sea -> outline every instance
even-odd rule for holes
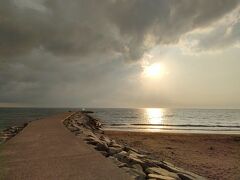
[[[86,108],[83,110],[89,110],[94,112],[91,115],[101,121],[105,130],[122,131],[149,132],[163,132],[186,133],[196,133],[219,134],[240,134],[240,109],[181,109],[159,108],[140,108],[136,109],[132,108]],[[10,126],[20,125],[26,122],[32,121],[59,113],[71,110],[74,111],[83,109],[81,108],[11,108],[0,108],[0,131]]]

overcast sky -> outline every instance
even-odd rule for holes
[[[103,0],[0,0],[0,106],[68,107],[190,107],[213,108],[240,108],[240,0]],[[161,71],[155,77],[146,75],[146,68],[154,64],[161,65]]]

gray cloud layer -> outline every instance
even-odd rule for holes
[[[198,28],[206,27],[217,21],[236,8],[239,4],[239,0],[194,0],[162,0],[158,1],[152,0],[107,0],[103,1],[93,0],[1,0],[0,7],[0,102],[10,102],[43,103],[49,101],[51,105],[57,105],[66,102],[67,97],[62,97],[69,93],[75,94],[83,104],[92,100],[92,105],[107,91],[117,92],[122,83],[129,86],[129,90],[134,89],[127,79],[132,72],[139,71],[134,65],[128,66],[121,62],[114,62],[120,59],[128,61],[138,61],[146,51],[158,44],[175,44],[184,34]],[[115,94],[110,93],[108,97],[114,100]],[[74,95],[73,96],[67,100],[74,101]],[[78,95],[80,88],[83,95]],[[98,89],[91,89],[98,85]],[[57,90],[63,88],[62,92]]]
[[[30,52],[32,49],[41,47],[57,55],[84,55],[99,52],[103,53],[114,52],[124,55],[126,59],[133,60],[139,59],[144,52],[157,43],[174,43],[185,33],[197,28],[206,26],[215,21],[236,7],[239,1],[237,0],[215,0],[211,1],[205,0],[200,0],[196,1],[186,0],[179,1],[173,0],[163,0],[159,1],[149,0],[134,0],[130,1],[124,0],[115,1],[111,0],[102,1],[94,0],[84,0],[78,1],[74,0],[64,1],[63,0],[35,1],[35,6],[27,5],[32,1],[21,0],[17,1],[3,0],[0,7],[0,48],[0,52],[2,56],[14,56]],[[151,42],[148,43],[148,37],[152,37]]]

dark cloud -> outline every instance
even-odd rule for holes
[[[122,35],[126,36],[131,39],[127,45],[132,59],[139,59],[145,51],[151,47],[145,45],[146,37],[152,36],[154,41],[153,46],[157,44],[168,44],[175,43],[186,33],[198,28],[203,28],[210,25],[238,6],[239,1],[231,1],[231,2],[223,0],[209,1],[202,0],[196,1],[183,0],[179,1],[171,0],[153,1],[137,0],[132,2],[122,1],[117,1],[116,5],[117,9],[113,8],[113,16],[110,16],[117,25]]]
[[[47,104],[56,105],[68,102],[78,102],[96,104],[100,102],[99,97],[103,100],[106,95],[109,102],[103,102],[107,104],[113,101],[119,99],[120,95],[129,97],[130,92],[135,92],[138,83],[136,77],[133,82],[128,80],[132,73],[141,71],[134,65],[126,65],[118,60],[137,61],[151,48],[159,44],[175,44],[185,34],[195,29],[207,27],[235,9],[239,4],[239,0],[194,0],[130,0],[107,0],[103,1],[93,0],[1,0],[0,5],[0,102],[14,102],[34,104]],[[139,99],[140,91],[133,99]],[[233,33],[239,34],[235,27]],[[122,91],[123,86],[129,89]],[[71,93],[71,97],[66,95]]]
[[[0,68],[0,99],[1,103],[11,102],[12,103],[23,103],[27,105],[46,106],[64,106],[91,105],[99,103],[99,99],[105,99],[105,103],[109,105],[111,100],[112,101],[119,96],[113,95],[118,91],[125,90],[124,85],[129,84],[128,80],[131,73],[140,71],[136,65],[129,65],[120,61],[113,61],[106,60],[106,57],[102,56],[93,56],[90,58],[99,59],[93,63],[89,63],[90,59],[79,59],[79,61],[70,59],[70,62],[66,62],[65,57],[60,58],[48,53],[44,52],[44,50],[36,50],[27,55],[12,59],[9,59],[9,62],[2,62],[0,66],[6,68]],[[108,96],[108,99],[103,97]]]
[[[28,3],[33,1],[24,1],[2,0],[0,8],[0,52],[1,56],[12,56],[27,53],[33,49],[41,47],[57,55],[86,55],[99,52],[103,53],[114,52],[119,53],[125,58],[131,60],[138,60],[146,50],[157,44],[174,43],[185,33],[200,27],[206,26],[218,19],[236,7],[239,1],[237,0],[216,0],[212,1],[202,0],[195,1],[185,0],[180,1],[172,0],[163,0],[159,1],[149,0],[134,0],[130,1],[122,0],[117,1],[109,0],[104,1],[90,0],[83,0],[79,1],[73,0],[66,1],[60,0],[54,0],[36,1],[34,6]],[[148,37],[151,37],[150,43],[147,43]]]
[[[235,47],[239,46],[240,40],[240,6],[237,8],[231,13],[227,15],[219,21],[210,26],[206,29],[198,31],[194,31],[185,35],[181,40],[185,45],[182,47],[190,49],[190,52],[198,53],[201,52],[217,51],[219,52],[227,48],[231,47]]]

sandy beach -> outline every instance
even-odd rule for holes
[[[13,133],[1,146],[5,148],[0,149],[0,158],[5,159],[0,164],[0,178],[19,179],[46,179],[60,177],[63,179],[68,179],[74,175],[78,180],[81,176],[87,179],[121,179],[208,179],[217,179],[236,180],[240,179],[240,135],[193,134],[159,133],[112,131],[103,131],[100,121],[85,113],[79,112],[73,113],[68,112],[57,115],[29,123],[23,130],[18,133],[12,127],[3,133],[6,135]]]
[[[114,131],[105,131],[105,134],[123,144],[128,144],[132,147],[141,150],[145,151],[150,152],[153,157],[160,160],[165,160],[185,169],[196,173],[210,179],[235,179],[233,180],[240,179],[240,135],[225,135],[203,134],[185,134],[163,133],[130,132]]]

